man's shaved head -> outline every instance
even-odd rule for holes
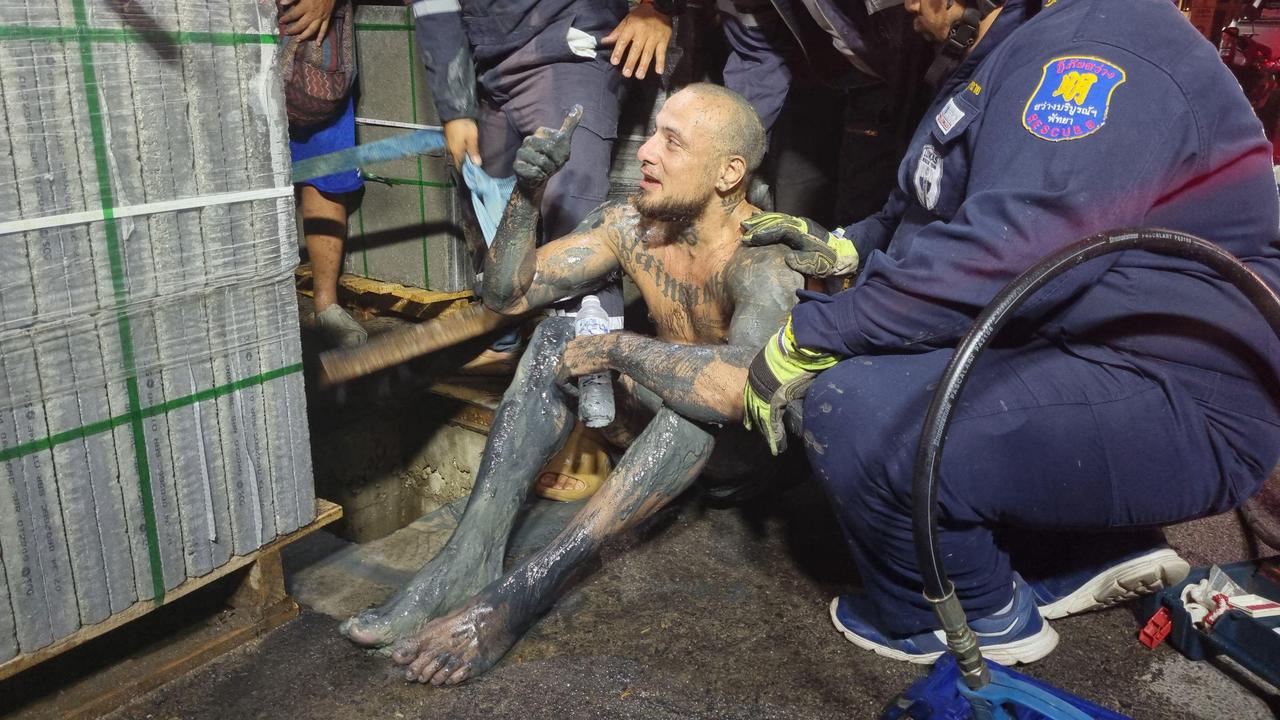
[[[751,173],[759,166],[765,151],[764,130],[753,107],[739,94],[716,85],[697,83],[686,87],[668,98],[656,116],[654,133],[638,151],[642,176],[635,206],[644,216],[669,222],[690,222],[710,206],[715,196],[720,195],[719,207],[728,207],[742,201]]]
[[[678,94],[688,93],[694,96],[707,114],[714,116],[714,123],[721,129],[714,137],[723,155],[738,155],[744,159],[748,174],[753,173],[758,169],[766,150],[765,131],[753,106],[740,94],[722,86],[709,83],[694,83],[683,88]]]

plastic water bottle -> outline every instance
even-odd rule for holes
[[[613,390],[609,370],[579,377],[579,417],[585,426],[592,428],[604,427],[613,421],[615,414]],[[588,295],[582,298],[581,304],[576,316],[575,329],[578,336],[603,334],[609,332],[609,317],[596,296]]]

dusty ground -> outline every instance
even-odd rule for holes
[[[630,551],[614,548],[490,674],[458,688],[438,689],[406,683],[386,658],[358,650],[336,634],[337,620],[384,595],[445,540],[456,509],[446,509],[377,543],[353,546],[324,534],[292,551],[287,559],[295,596],[309,608],[294,622],[148,695],[110,716],[114,718],[615,718],[869,718],[923,672],[916,667],[880,660],[850,645],[832,629],[825,610],[830,595],[847,587],[851,572],[835,543],[826,509],[803,487],[761,501],[749,510],[708,510],[690,501],[669,512],[644,535],[629,539]],[[1133,613],[1121,609],[1054,622],[1064,641],[1054,655],[1028,669],[1029,674],[1138,718],[1268,718],[1280,707],[1280,698],[1236,681],[1211,665],[1188,662],[1167,647],[1151,652],[1136,643]],[[537,539],[525,537],[515,543],[517,554]],[[540,507],[538,511],[561,515],[572,508]]]
[[[857,581],[826,505],[812,486],[795,482],[739,509],[712,510],[690,497],[605,553],[596,567],[487,675],[457,688],[439,689],[407,683],[387,658],[357,649],[336,633],[338,621],[386,597],[441,547],[455,524],[461,503],[446,506],[387,537],[355,546],[323,531],[286,550],[286,566],[292,593],[305,607],[300,618],[137,700],[108,717],[139,720],[255,718],[870,718],[925,670],[880,659],[847,643],[831,626],[826,609],[831,596],[852,588]],[[1137,623],[1131,611],[1120,609],[1054,622],[1063,640],[1055,653],[1025,672],[1135,718],[1242,719],[1276,717],[1280,697],[1234,669],[1187,661],[1166,646],[1150,652],[1135,641]],[[1232,515],[1171,529],[1170,540],[1194,564],[1230,561],[1268,551],[1248,542]],[[576,507],[544,502],[536,505],[512,545],[512,555],[521,555],[553,533]],[[370,397],[392,397],[402,393],[371,383]]]

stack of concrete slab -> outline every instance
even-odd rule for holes
[[[442,153],[428,157],[412,157],[373,166],[365,170],[365,190],[359,205],[351,217],[343,271],[350,274],[443,292],[472,289],[474,271],[467,243],[463,240],[463,219],[447,161]],[[416,43],[411,11],[398,3],[356,5],[356,49],[360,71],[356,98],[357,140],[361,145],[410,131],[405,126],[439,124]]]
[[[35,650],[142,602],[157,603],[170,590],[311,521],[315,512],[292,273],[297,257],[286,126],[277,70],[275,0],[0,0],[0,439],[0,661]]]

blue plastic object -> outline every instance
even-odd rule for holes
[[[1195,627],[1180,600],[1184,587],[1208,578],[1209,568],[1194,568],[1183,583],[1143,599],[1139,611],[1141,619],[1153,617],[1163,606],[1169,610],[1172,626],[1167,642],[1189,659],[1200,660],[1218,655],[1226,655],[1273,685],[1280,687],[1280,616],[1265,618],[1252,618],[1237,610],[1229,610],[1215,622],[1209,633]],[[1280,555],[1261,560],[1241,562],[1219,566],[1229,577],[1248,592],[1272,599],[1280,599]]]
[[[954,657],[947,653],[937,661],[929,675],[918,681],[882,711],[881,720],[967,720],[971,719],[1012,720],[1130,720],[1127,716],[1105,709],[1021,674],[992,661],[986,660],[992,681],[979,691],[972,691],[962,682]]]

